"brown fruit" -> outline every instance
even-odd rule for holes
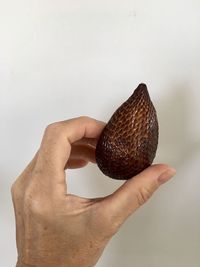
[[[134,176],[152,164],[154,158],[156,153],[158,142],[158,123],[156,111],[151,101],[147,88],[145,84],[140,84],[134,92],[114,113],[102,132],[98,141],[96,149],[96,160],[99,167],[104,174],[115,179],[128,179]]]

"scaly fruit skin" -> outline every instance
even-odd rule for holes
[[[96,149],[96,161],[101,171],[106,175],[112,178],[124,180],[129,179],[139,173],[152,164],[154,158],[156,153],[158,142],[158,123],[156,111],[151,101],[147,88],[145,84],[140,84],[134,92],[114,113],[102,132],[98,141]]]

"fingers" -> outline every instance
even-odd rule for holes
[[[71,150],[71,145],[76,142],[80,140],[83,142],[89,142],[88,139],[95,139],[93,141],[89,140],[91,144],[96,138],[97,140],[105,125],[105,123],[96,120],[88,117],[80,117],[64,121],[54,123],[48,126],[45,131],[38,156],[37,167],[43,170],[43,172],[46,170],[57,173],[63,171],[70,156]],[[82,154],[87,155],[87,161],[92,159],[92,153],[85,150],[85,154],[80,151]],[[55,176],[59,178],[59,175]]]
[[[88,161],[81,159],[69,159],[67,163],[66,164],[65,169],[73,169],[85,167],[88,163]]]
[[[105,126],[105,123],[88,117],[78,117],[80,118],[75,118],[70,120],[61,122],[61,125],[62,123],[64,127],[64,131],[67,131],[67,137],[70,144],[74,143],[75,142],[84,138],[94,138],[92,139],[98,138],[101,132]]]
[[[86,166],[88,163],[89,162],[95,163],[96,162],[95,155],[95,147],[88,145],[74,145],[74,143],[71,147],[71,153],[69,159],[66,164],[65,169],[68,168],[72,168],[70,169],[76,168],[80,168]]]
[[[71,149],[71,153],[69,159],[81,159],[92,162],[93,163],[97,162],[96,161],[95,156],[95,148],[91,146],[83,145],[75,145],[77,146],[72,145]]]
[[[95,147],[96,147],[98,140],[98,138],[83,138],[73,143],[75,145],[89,145]]]
[[[116,217],[117,218],[119,225],[131,214],[139,207],[145,203],[153,194],[159,187],[162,183],[166,182],[175,174],[175,170],[166,165],[162,164],[158,164],[150,167],[145,170],[133,178],[127,181],[115,192],[111,195],[106,198],[104,203],[107,210],[107,213],[112,215],[115,221]]]

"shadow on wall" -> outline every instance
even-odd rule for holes
[[[187,161],[195,155],[200,154],[200,142],[196,143],[192,140],[187,128],[192,126],[189,123],[191,114],[190,113],[190,92],[189,88],[179,86],[174,88],[171,95],[167,99],[163,99],[158,103],[156,105],[160,128],[159,146],[157,156],[157,162],[165,162],[175,167],[178,172],[181,167],[187,163]],[[161,232],[161,240],[162,238],[162,228],[159,224],[163,221],[165,225],[167,222],[165,211],[159,205],[160,200],[164,202],[168,202],[165,198],[158,194],[157,199],[154,196],[153,200],[136,213],[138,215],[130,219],[122,228],[119,235],[115,236],[113,241],[111,241],[112,247],[112,259],[111,266],[120,267],[126,262],[125,266],[129,267],[129,263],[133,262],[135,257],[141,254],[142,262],[140,263],[146,266],[152,266],[152,254],[157,254],[156,249],[161,246],[159,237]],[[100,192],[106,195],[115,191],[123,182],[106,178],[100,171],[97,171],[96,167],[91,167],[86,169],[88,177],[94,177],[89,182],[88,186],[90,187],[92,192]],[[168,190],[172,190],[172,196],[179,186],[178,183],[175,187]],[[156,238],[154,239],[156,224],[158,228]],[[171,235],[169,240],[173,243],[173,235]],[[149,254],[147,255],[142,253],[149,250]],[[101,266],[101,259],[98,265],[96,266]],[[127,247],[129,251],[125,251]],[[166,193],[169,195],[170,191]],[[131,249],[133,252],[129,253]],[[108,256],[109,260],[111,256]]]

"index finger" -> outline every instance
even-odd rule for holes
[[[69,120],[57,122],[49,125],[46,129],[43,138],[41,145],[39,154],[38,161],[42,162],[42,166],[50,167],[51,170],[64,170],[67,161],[70,155],[71,149],[71,144],[85,137],[88,138],[98,138],[100,134],[105,126],[105,123],[89,117],[81,116],[83,117],[74,118]]]

